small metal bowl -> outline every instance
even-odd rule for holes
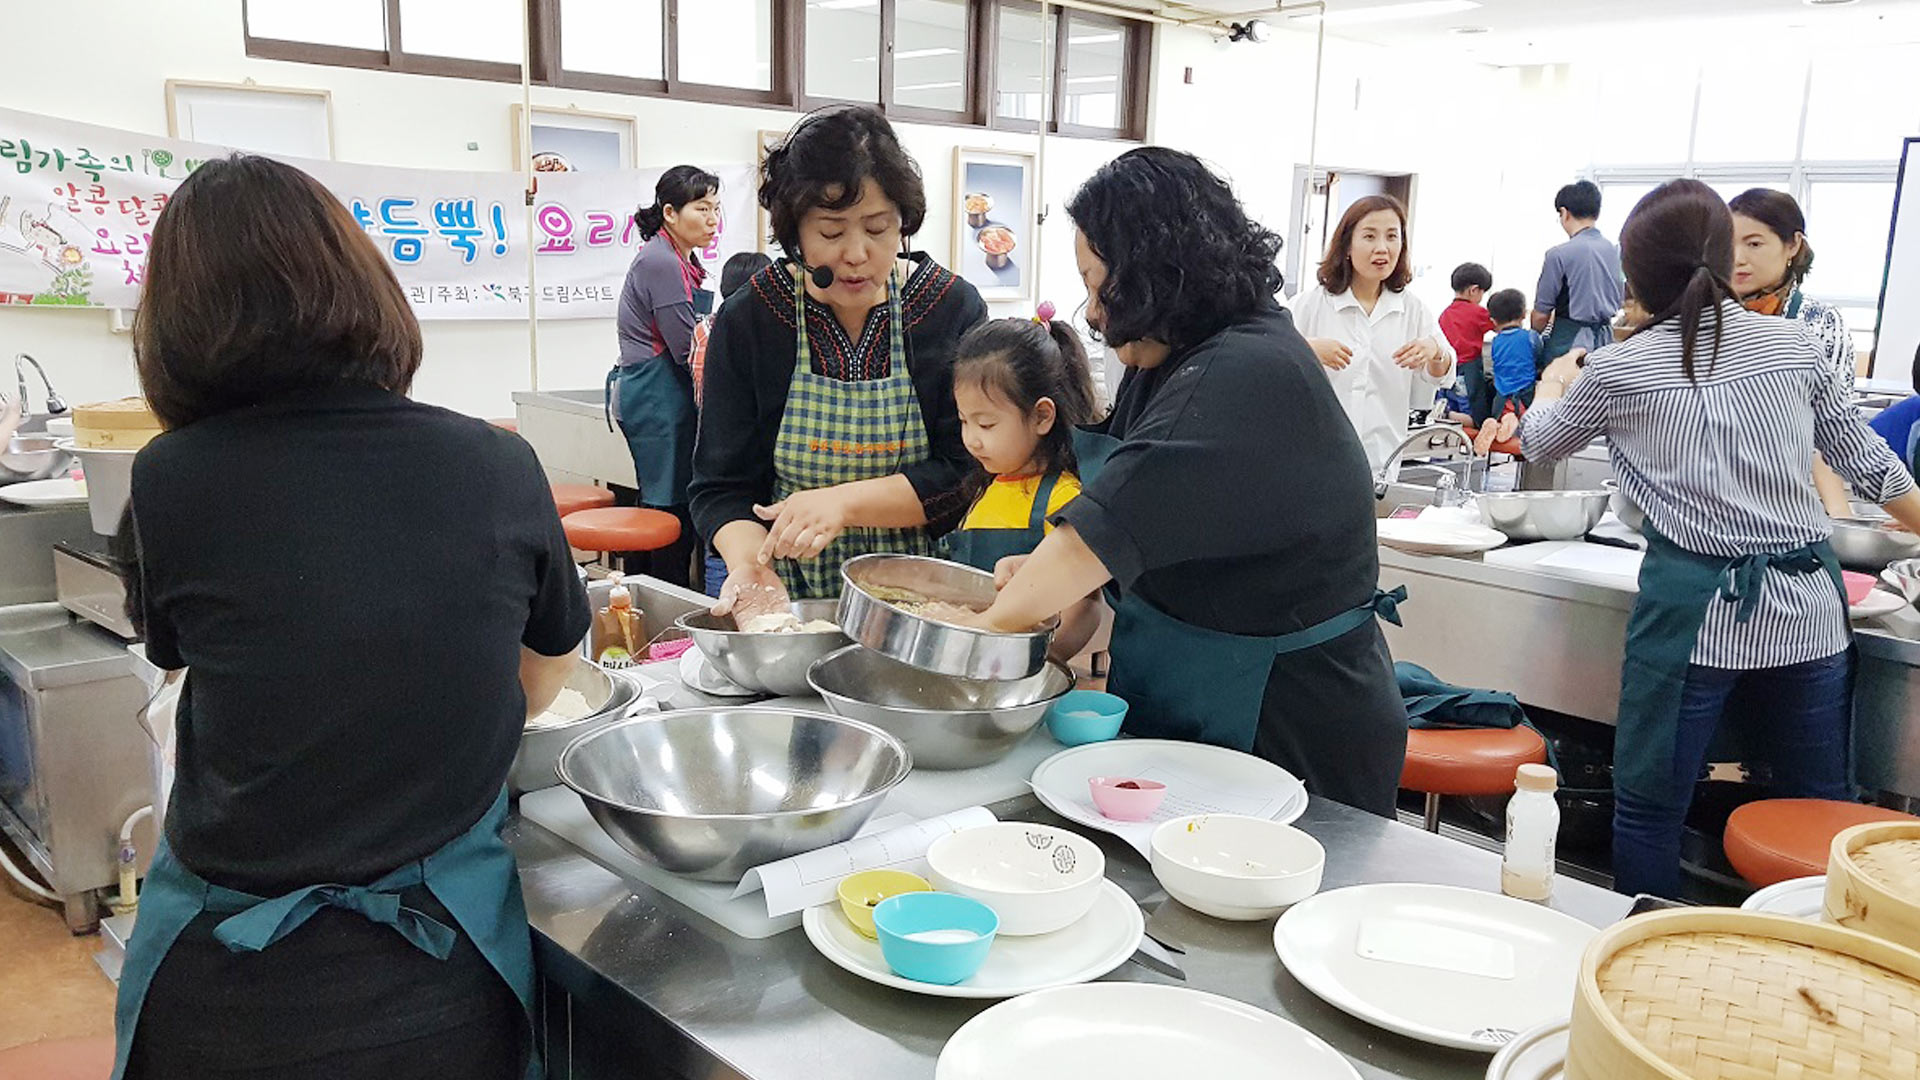
[[[556,768],[561,781],[581,796],[592,816],[617,843],[634,856],[695,880],[732,882],[759,864],[848,840],[860,830],[888,792],[909,774],[912,759],[901,741],[871,725],[821,713],[762,707],[692,709],[628,718],[579,736],[562,751]]]
[[[70,468],[73,458],[71,451],[57,445],[58,440],[54,436],[43,434],[15,434],[0,445],[0,485],[51,478],[63,474]]]
[[[849,637],[837,627],[832,632],[754,633],[740,631],[733,616],[716,616],[705,610],[682,615],[675,622],[719,673],[743,688],[782,697],[808,694],[808,669],[820,658],[849,644]],[[790,610],[802,622],[834,618],[838,604],[836,600],[805,600],[792,603]]]
[[[1041,673],[1047,662],[1046,651],[1059,622],[1055,617],[1035,630],[1022,633],[997,633],[950,625],[911,614],[870,594],[868,587],[903,588],[932,599],[984,611],[996,598],[993,575],[966,565],[923,556],[874,554],[851,559],[841,568],[845,588],[839,602],[838,621],[854,641],[898,661],[944,675],[977,680],[1019,680]]]
[[[507,785],[511,795],[552,787],[559,783],[555,765],[562,750],[580,735],[621,718],[641,700],[643,688],[632,679],[607,670],[581,657],[564,686],[582,693],[593,711],[586,716],[567,722],[523,729],[520,745],[509,771]]]
[[[1609,505],[1610,492],[1602,489],[1571,491],[1520,491],[1476,495],[1475,500],[1484,523],[1517,541],[1574,540],[1584,537],[1604,517]]]
[[[1894,562],[1920,555],[1920,534],[1884,527],[1885,522],[1877,520],[1835,520],[1830,541],[1842,566],[1856,571],[1878,573]]]
[[[814,663],[807,681],[835,713],[871,724],[898,737],[911,753],[916,767],[931,769],[971,768],[997,761],[1013,750],[1044,718],[1049,707],[1075,685],[1071,672],[1057,663],[1048,663],[1039,674],[1020,680],[970,680],[944,675],[908,665],[861,646],[846,647]]]

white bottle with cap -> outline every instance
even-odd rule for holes
[[[1552,768],[1539,764],[1520,765],[1516,778],[1516,792],[1508,804],[1501,886],[1504,893],[1524,900],[1543,901],[1550,899],[1555,871],[1555,846],[1560,817],[1555,795],[1557,776]]]

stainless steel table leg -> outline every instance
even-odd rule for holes
[[[1440,821],[1441,797],[1438,793],[1425,793],[1424,827],[1428,832],[1439,833]]]

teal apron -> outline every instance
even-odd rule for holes
[[[606,380],[607,401],[630,448],[642,505],[667,509],[687,505],[697,421],[691,371],[664,353],[649,359],[611,369]]]
[[[1028,523],[1025,528],[968,529],[964,527],[949,535],[946,541],[947,555],[951,560],[991,572],[1000,560],[1007,557],[1031,554],[1045,537],[1047,512],[1060,474],[1057,470],[1045,475],[1037,489]]]
[[[1827,572],[1845,605],[1846,592],[1838,560],[1826,539],[1785,553],[1746,555],[1736,559],[1692,553],[1674,544],[1646,523],[1641,530],[1648,545],[1639,576],[1639,593],[1629,620],[1615,742],[1614,785],[1650,805],[1671,809],[1685,807],[1691,788],[1675,789],[1673,763],[1681,702],[1694,648],[1709,605],[1717,597],[1741,605],[1736,619],[1744,623],[1757,603],[1768,569],[1795,574]]]
[[[1105,594],[1115,613],[1110,649],[1111,667],[1107,690],[1129,702],[1125,731],[1134,736],[1208,743],[1250,753],[1253,748],[1271,671],[1276,657],[1321,646],[1350,632],[1378,616],[1400,625],[1396,606],[1407,598],[1404,587],[1377,593],[1371,601],[1301,630],[1274,636],[1237,635],[1195,626],[1174,618],[1141,598],[1137,590],[1123,595],[1109,583]],[[1090,487],[1120,440],[1101,433],[1076,428],[1074,442],[1082,484]]]
[[[887,296],[890,369],[885,379],[846,382],[814,374],[807,326],[805,286],[796,269],[796,361],[774,450],[776,502],[797,492],[892,475],[931,456],[931,444],[910,373],[897,273],[890,276]],[[937,548],[925,527],[897,528],[848,527],[815,558],[777,560],[775,568],[792,599],[836,598],[842,593],[841,565],[854,556],[871,553],[933,555]]]
[[[182,931],[204,911],[229,916],[215,929],[215,937],[232,952],[261,952],[295,931],[324,906],[345,909],[387,926],[421,951],[444,961],[457,943],[457,930],[400,903],[400,892],[423,883],[520,999],[526,1022],[521,1034],[531,1053],[525,1078],[535,1080],[544,1074],[532,1034],[534,972],[531,936],[514,858],[499,834],[508,816],[505,790],[469,830],[423,858],[406,864],[367,886],[317,884],[269,899],[209,884],[176,860],[162,837],[141,893],[135,931],[127,948],[116,999],[116,1060],[112,1080],[123,1077],[143,1002],[154,975]]]

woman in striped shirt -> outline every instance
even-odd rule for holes
[[[1825,352],[1802,322],[1750,313],[1737,302],[1729,279],[1733,268],[1732,218],[1724,202],[1703,183],[1677,179],[1643,198],[1624,226],[1621,247],[1629,288],[1653,317],[1627,340],[1586,357],[1570,353],[1546,370],[1521,433],[1523,452],[1532,461],[1560,460],[1604,435],[1623,491],[1646,511],[1648,548],[1627,640],[1615,754],[1614,876],[1616,890],[1675,896],[1680,890],[1679,848],[1691,795],[1733,692],[1749,705],[1730,734],[1752,736],[1754,757],[1772,762],[1776,783],[1789,794],[1851,799],[1848,777],[1850,630],[1830,526],[1810,478],[1815,448],[1840,475],[1910,528],[1920,529],[1920,496],[1906,470],[1853,407]]]

